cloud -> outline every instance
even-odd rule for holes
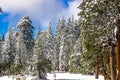
[[[78,15],[79,11],[79,9],[77,8],[80,4],[82,1],[83,0],[74,0],[73,2],[69,2],[68,5],[69,5],[68,9],[67,9],[60,14],[61,16],[61,14],[67,18],[72,17],[70,16],[74,16],[75,19],[79,19]]]
[[[69,6],[70,6],[67,12],[69,15],[69,16],[73,15],[75,18],[76,19],[80,18],[78,16],[79,11],[80,11],[77,7],[79,6],[82,1],[83,0],[76,0],[73,2],[69,2]]]
[[[60,16],[65,16],[65,18],[67,18],[73,15],[74,15],[74,16],[77,20],[78,16],[77,15],[79,10],[77,8],[80,3],[81,0],[76,0],[72,2],[67,3],[69,4],[68,8],[66,8],[63,6],[63,2],[58,0],[0,0],[0,5],[3,9],[3,11],[10,14],[9,18],[10,16],[9,20],[11,24],[14,23],[15,23],[16,19],[19,20],[17,19],[23,16],[29,15],[31,18],[34,24],[37,25],[41,24],[42,26],[46,26],[50,20],[52,22],[57,22],[58,18],[62,17]],[[44,29],[47,27],[42,28]],[[20,15],[19,16],[19,17],[16,16]]]

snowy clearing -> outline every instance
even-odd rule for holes
[[[103,75],[102,77],[100,74],[99,79],[95,79],[95,76],[94,75],[90,76],[92,75],[86,75],[78,74],[64,73],[52,73],[54,74],[50,73],[52,74],[48,73],[47,76],[48,74],[47,79],[54,80],[52,79],[60,79],[67,80],[65,79],[69,80],[67,79],[74,80],[104,80]],[[56,77],[57,78],[55,78],[55,77]]]
[[[49,79],[49,80],[55,80],[55,79],[58,79],[59,80],[60,79],[60,80],[66,80],[66,79],[69,80],[70,79],[70,80],[104,80],[103,76],[100,75],[99,77],[99,79],[95,79],[95,76],[94,75],[91,76],[91,75],[82,75],[82,74],[70,74],[70,73],[47,73],[47,79]],[[11,76],[9,78],[8,76],[3,76],[3,77],[0,77],[0,80],[16,80],[15,77]],[[31,80],[33,78],[36,78],[32,76],[21,77],[21,78],[24,78],[25,80]],[[18,75],[17,77],[19,77]],[[26,79],[25,78],[26,78]]]

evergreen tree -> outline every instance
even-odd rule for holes
[[[38,26],[36,32],[36,38],[38,38],[40,34],[40,26]]]
[[[56,54],[57,62],[56,67],[57,65],[56,69],[59,70],[59,59],[60,47],[60,43],[63,32],[66,32],[66,25],[64,17],[63,16],[61,20],[60,18],[57,24],[56,34],[55,38],[56,50],[57,51]]]
[[[81,12],[79,14],[81,18],[81,25],[82,33],[84,52],[84,58],[87,62],[88,63],[89,61],[89,68],[91,65],[93,66],[97,66],[95,67],[94,67],[96,72],[96,78],[98,78],[99,69],[100,65],[102,66],[101,69],[102,69],[105,80],[108,79],[110,79],[110,74],[109,62],[109,55],[103,53],[108,53],[108,47],[106,51],[106,47],[103,47],[103,45],[109,45],[107,44],[108,38],[108,36],[112,36],[114,39],[113,31],[115,27],[117,16],[118,18],[118,12],[116,4],[116,1],[119,4],[117,1],[119,0],[112,1],[114,0],[98,0],[100,1],[92,0],[84,0],[79,7],[81,10]],[[90,58],[91,56],[91,54],[94,58]],[[100,58],[100,63],[99,61]],[[91,61],[89,60],[91,59]],[[91,67],[90,69],[92,69]]]
[[[59,60],[59,71],[66,71],[67,67],[67,59],[66,56],[67,58],[67,54],[66,51],[67,53],[66,46],[66,32],[63,32],[62,35],[60,43],[60,47]]]
[[[74,51],[73,48],[77,39],[79,38],[80,33],[80,29],[78,24],[77,21],[75,21],[73,17],[72,17],[68,19],[67,26],[67,38],[66,36],[67,42],[66,40],[67,46],[67,58],[68,62],[67,60],[68,64],[68,69],[69,71],[70,60],[70,56],[73,55],[74,55]]]
[[[57,61],[56,54],[56,46],[54,36],[52,32],[52,24],[50,22],[48,26],[48,31],[46,37],[47,35],[46,40],[46,50],[49,58],[47,58],[51,61],[52,65],[52,70],[55,70],[56,65]]]
[[[67,29],[68,39],[72,41],[70,42],[75,44],[74,40],[75,42],[79,37],[80,33],[80,29],[79,24],[77,20],[73,20],[75,19],[72,17],[68,19],[67,25]],[[71,45],[72,45],[72,44],[71,43]]]
[[[4,63],[8,69],[8,73],[12,73],[12,66],[14,62],[15,55],[16,51],[15,42],[16,44],[15,39],[14,32],[12,28],[11,27],[7,33],[4,43],[3,48],[3,52],[2,50],[3,54],[3,59]]]
[[[31,66],[31,61],[32,59],[31,58],[33,55],[34,39],[33,36],[33,31],[34,27],[32,26],[32,22],[29,17],[30,16],[26,16],[24,17],[19,21],[17,25],[18,30],[18,34],[22,37],[20,39],[22,40],[19,40],[24,42],[22,42],[25,46],[23,47],[25,47],[24,51],[25,49],[24,54],[26,55],[25,58],[27,56],[26,60],[27,59],[29,59],[25,61],[27,61],[26,70],[27,71],[24,71],[29,73],[30,70],[28,70],[32,68],[30,68]],[[20,52],[18,53],[22,53],[24,52]]]
[[[52,44],[55,44],[51,41],[55,41],[53,39],[53,35],[52,35],[48,32],[44,31],[46,32],[43,32],[40,34],[38,39],[36,40],[34,49],[34,53],[33,62],[35,64],[34,68],[36,73],[36,70],[39,76],[39,78],[43,77],[41,75],[54,69],[55,65],[54,62],[55,64],[54,53],[54,45]]]
[[[85,64],[82,63],[82,57],[83,59],[82,52],[82,46],[81,37],[79,37],[75,42],[75,44],[73,48],[73,54],[70,55],[69,64],[69,71],[75,73],[81,73],[82,72],[81,69],[82,71],[81,67]]]
[[[1,50],[0,55],[0,64],[1,64],[3,60],[2,59],[2,46],[3,40],[2,39],[2,35],[0,33],[0,52]]]
[[[2,34],[0,34],[0,77],[2,74],[3,68],[2,70],[3,66],[3,59],[2,48],[4,40],[4,36],[3,38]]]
[[[34,27],[32,26],[32,22],[29,17],[30,16],[25,16],[27,17],[24,17],[19,21],[17,26],[19,31],[18,30],[18,35],[20,33],[21,34],[22,32],[23,36],[23,43],[25,44],[27,51],[27,53],[29,57],[30,60],[32,56],[32,53],[34,45],[33,31]]]
[[[3,58],[2,51],[2,47],[1,49],[2,45],[2,42],[0,40],[0,52],[1,50],[0,55],[0,75],[1,77],[2,69]]]
[[[48,33],[52,35],[53,35],[52,30],[52,26],[51,22],[49,22],[48,29]]]
[[[27,54],[27,50],[25,45],[24,44],[23,34],[19,32],[19,33],[20,34],[16,33],[16,53],[14,63],[14,72],[15,74],[19,74],[22,73],[20,72],[25,73],[25,68],[28,66],[26,66],[28,63],[28,58],[29,58]]]

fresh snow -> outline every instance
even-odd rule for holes
[[[95,76],[93,75],[85,75],[79,74],[65,73],[61,72],[60,74],[60,72],[58,73],[54,72],[56,73],[47,73],[47,79],[51,80],[60,79],[67,80],[65,79],[69,80],[67,79],[74,80],[104,80],[104,77],[100,75],[99,78],[100,79],[95,79]],[[13,79],[13,77],[11,76],[2,76],[4,77],[0,77],[0,80],[13,80],[17,80],[15,78]],[[26,76],[26,80],[31,80],[31,79],[36,77],[31,76]],[[17,77],[19,77],[18,75]]]
[[[74,80],[104,80],[104,77],[100,75],[99,78],[100,79],[95,79],[95,76],[93,75],[88,75],[76,74],[68,73],[64,73],[60,72],[62,73],[48,73],[47,76],[48,74],[47,79],[53,80],[56,79],[60,79],[67,80],[65,79],[69,80],[67,79]],[[55,79],[55,77],[56,77],[56,78]]]
[[[32,79],[36,77],[30,76],[24,76],[26,77],[22,76],[2,76],[4,77],[0,77],[0,80],[16,80],[16,78],[22,78],[22,80],[23,80],[24,77],[24,80],[31,80]],[[26,78],[27,79],[25,79],[25,78]]]

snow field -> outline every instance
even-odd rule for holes
[[[63,79],[67,80],[65,79],[69,80],[67,79],[74,80],[104,80],[104,77],[100,75],[99,74],[99,79],[95,79],[95,76],[93,75],[86,75],[78,74],[64,73],[50,73],[52,74],[48,73],[47,75],[47,79],[53,80],[56,79],[61,79],[65,80]]]
[[[104,77],[100,75],[99,74],[99,79],[95,79],[95,76],[93,75],[86,75],[78,74],[64,73],[60,72],[62,73],[47,73],[47,79],[52,80],[58,79],[59,80],[59,79],[62,80],[104,80]],[[37,78],[29,75],[27,76],[22,76],[22,77],[18,75],[19,76],[6,76],[0,77],[0,80],[16,80],[16,78],[20,78],[24,80],[30,80],[34,78]]]

